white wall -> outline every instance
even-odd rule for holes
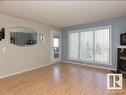
[[[0,77],[4,77],[14,73],[20,72],[33,68],[38,67],[48,64],[52,63],[50,61],[51,54],[50,53],[50,42],[51,44],[50,37],[50,33],[51,31],[55,31],[57,30],[56,28],[45,25],[38,23],[21,19],[14,17],[9,16],[2,14],[0,14],[0,28],[3,27],[5,27],[6,32],[5,35],[5,39],[1,41],[0,42]],[[14,27],[17,26],[21,26],[28,27],[32,28],[39,33],[45,34],[46,36],[46,40],[45,44],[41,43],[38,39],[38,43],[37,45],[29,46],[18,46],[11,44],[10,43],[10,27]]]

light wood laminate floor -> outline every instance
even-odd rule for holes
[[[54,64],[49,66],[34,70],[17,75],[3,79],[0,80],[0,95],[126,95],[126,84],[125,86],[126,80],[123,80],[123,90],[107,90],[106,87],[106,74],[110,72],[111,71],[106,70],[83,66],[70,64],[64,63],[57,63],[59,64]]]

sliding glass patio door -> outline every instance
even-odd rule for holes
[[[72,60],[87,62],[104,64],[110,64],[110,27],[102,27],[104,28],[100,28],[94,29],[94,28],[89,30],[85,30],[70,32],[69,35],[69,59]]]

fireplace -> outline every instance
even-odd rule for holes
[[[126,71],[126,60],[124,60],[120,59],[120,64],[119,62],[120,66],[119,69]]]
[[[118,56],[117,67],[117,71],[121,73],[125,76],[126,76],[126,46],[125,48],[123,47],[117,49],[118,51]]]

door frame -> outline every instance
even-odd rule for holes
[[[61,49],[62,51],[61,46],[61,38],[62,40],[61,36],[61,32],[59,31],[51,31],[50,36],[50,48],[51,46],[50,51],[51,52],[50,59],[52,64],[55,63],[57,63],[61,61],[61,51],[62,53]],[[53,39],[55,36],[59,37],[59,58],[54,58],[54,52],[53,43]]]

